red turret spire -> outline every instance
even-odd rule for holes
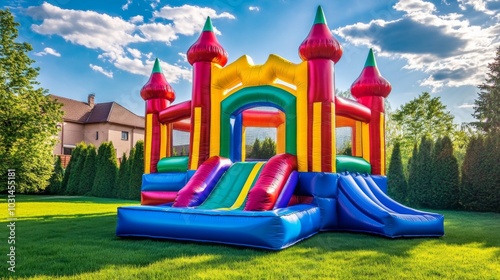
[[[302,43],[299,48],[299,55],[302,60],[308,60],[321,58],[324,59],[331,59],[335,63],[339,61],[342,55],[342,48],[337,40],[332,35],[327,25],[323,11],[320,5],[318,7],[314,23],[314,24],[305,40]]]
[[[188,62],[192,65],[196,62],[204,61],[205,62],[211,62],[219,64],[220,66],[224,66],[227,62],[228,54],[219,43],[213,31],[213,28],[210,17],[208,16],[202,32],[200,36],[196,42],[189,48],[187,54]]]
[[[175,99],[175,93],[173,89],[164,76],[158,59],[156,59],[155,62],[152,73],[147,83],[143,87],[140,92],[141,96],[144,100],[156,99],[156,98],[168,100],[171,104]]]
[[[354,97],[359,98],[367,96],[376,96],[387,97],[391,91],[391,86],[389,82],[381,75],[377,67],[376,63],[372,49],[370,49],[364,68],[359,76],[356,81],[352,84],[351,89],[351,93]]]

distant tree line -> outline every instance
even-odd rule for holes
[[[140,200],[140,192],[142,176],[144,169],[144,145],[142,141],[138,141],[129,153],[129,158],[124,152],[119,168],[117,162],[115,150],[112,142],[102,142],[97,151],[95,146],[91,144],[79,143],[72,152],[71,158],[65,170],[63,169],[60,158],[56,157],[54,171],[49,181],[49,186],[45,191],[50,194],[65,195],[81,195],[101,197]]]
[[[393,126],[389,125],[389,141],[394,143],[388,171],[388,184],[389,194],[397,200],[414,206],[434,208],[500,212],[500,46],[493,62],[488,65],[489,71],[484,83],[478,86],[480,90],[473,106],[475,121],[458,129],[453,128],[453,117],[440,102],[439,97],[432,97],[426,92],[400,108],[391,116]],[[413,150],[410,157],[407,151],[413,145]],[[421,139],[419,145],[413,144],[415,139]]]
[[[265,160],[269,159],[273,156],[276,155],[276,144],[274,140],[270,137],[266,137],[262,142],[259,138],[256,138],[253,144],[250,148],[250,153],[248,153],[247,158],[250,159],[254,159]]]
[[[388,172],[388,187],[389,195],[398,201],[412,206],[436,209],[462,209],[466,210],[500,212],[500,163],[500,133],[493,133],[486,136],[480,135],[473,137],[467,146],[464,159],[461,167],[459,167],[458,161],[454,155],[453,145],[449,137],[444,137],[434,141],[424,137],[420,140],[420,144],[414,146],[413,152],[408,164],[408,176],[404,174],[399,141],[396,143],[391,157]]]

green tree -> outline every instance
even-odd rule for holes
[[[93,183],[92,192],[91,192],[93,196],[104,197],[108,198],[113,197],[113,190],[115,183],[117,175],[118,168],[117,166],[116,153],[112,142],[103,142],[99,147],[97,157],[96,175]]]
[[[431,198],[426,202],[429,207],[437,209],[454,209],[458,208],[459,202],[459,169],[458,162],[454,154],[453,145],[449,137],[444,137],[437,140],[433,150],[433,167],[431,171]]]
[[[500,131],[500,47],[497,47],[496,56],[493,62],[488,65],[489,71],[484,83],[479,86],[480,91],[477,98],[474,103],[474,111],[473,115],[478,121],[471,123],[480,130],[487,132],[492,131]]]
[[[268,159],[275,155],[276,155],[276,145],[274,141],[270,137],[266,137],[262,143],[261,149],[260,150],[260,154],[258,158],[263,159]]]
[[[77,194],[80,195],[90,195],[95,177],[96,173],[96,167],[97,155],[96,148],[92,143],[87,146],[84,164],[82,168],[80,180],[78,189]]]
[[[75,195],[79,194],[79,186],[81,181],[82,175],[82,170],[84,166],[87,155],[87,146],[84,142],[80,142],[75,149],[79,149],[79,155],[76,159],[72,157],[72,162],[74,159],[74,165],[72,166],[72,170],[69,177],[66,189],[66,194],[71,195]]]
[[[412,154],[412,155],[408,160],[408,168],[407,166],[408,174],[408,183],[407,196],[407,200],[410,205],[415,206],[417,202],[416,201],[418,185],[418,170],[417,165],[418,159],[418,146],[416,142],[413,147]]]
[[[140,196],[142,181],[142,176],[144,173],[144,141],[138,141],[135,145],[134,153],[130,160],[130,169],[129,192],[129,199],[140,200]]]
[[[460,195],[460,200],[463,207],[468,210],[477,210],[482,209],[482,199],[487,196],[487,192],[484,191],[485,180],[484,173],[486,165],[485,166],[483,156],[486,150],[483,137],[479,135],[471,139],[468,144],[462,167],[462,175]]]
[[[405,176],[403,168],[403,164],[401,158],[401,153],[400,146],[399,142],[396,142],[391,155],[390,164],[388,170],[387,176],[388,180],[388,192],[391,198],[397,201],[402,203],[406,202],[407,198],[407,193],[408,185]]]
[[[249,157],[250,158],[258,159],[260,155],[261,145],[259,138],[256,138],[252,146],[252,149],[250,154]]]
[[[20,175],[16,177],[16,192],[36,192],[44,190],[53,172],[54,165],[52,151],[57,139],[53,137],[58,133],[57,124],[62,118],[61,104],[50,99],[43,88],[38,88],[39,84],[36,80],[40,69],[31,66],[35,61],[28,57],[27,53],[33,50],[30,44],[17,42],[19,23],[15,22],[10,9],[0,10],[0,145],[0,181],[6,181],[7,169],[13,169]],[[6,184],[2,184],[0,190],[6,189]]]
[[[344,91],[336,88],[335,91],[335,95],[346,99],[355,100],[355,99],[352,95],[350,91],[350,89]]]
[[[125,153],[123,153],[119,169],[117,181],[115,188],[115,197],[119,198],[126,199],[128,198],[130,173],[129,162]]]
[[[454,117],[450,112],[446,110],[446,106],[441,101],[439,97],[432,97],[428,92],[424,92],[411,101],[403,105],[390,116],[395,126],[394,130],[398,132],[391,136],[401,142],[401,152],[404,165],[408,161],[415,139],[420,139],[424,137],[428,138],[434,141],[440,137],[447,136],[453,137],[455,130],[455,126],[453,122]]]
[[[431,198],[431,178],[430,176],[433,164],[432,163],[432,153],[433,141],[425,137],[422,137],[418,149],[414,148],[414,152],[411,161],[409,169],[409,177],[408,184],[410,192],[409,201],[412,205],[420,207],[422,206],[427,207],[429,206],[429,201]]]
[[[76,172],[77,169],[75,167],[80,157],[85,155],[82,155],[82,146],[77,146],[76,148],[72,150],[70,160],[66,168],[63,179],[62,184],[62,193],[67,193],[69,180],[72,173],[72,172]]]
[[[500,172],[500,130],[491,130],[486,137],[485,142],[482,159],[481,174],[485,183],[482,185],[484,197],[480,198],[482,203],[480,211],[487,211],[500,212],[500,180],[499,176]]]
[[[474,138],[469,142],[462,167],[461,196],[461,203],[464,208],[468,210],[479,211],[489,211],[500,212],[500,179],[498,175],[500,172],[500,166],[498,163],[500,160],[500,132],[491,131],[486,137],[480,135]]]
[[[46,189],[47,193],[52,194],[61,194],[62,192],[62,182],[64,175],[64,170],[62,166],[61,159],[59,156],[57,156],[55,162],[54,166],[54,170],[49,180],[49,184],[47,188]]]

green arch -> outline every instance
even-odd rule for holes
[[[270,106],[275,107],[281,110],[285,113],[286,124],[285,133],[285,152],[295,155],[297,154],[297,147],[296,143],[297,127],[296,97],[287,91],[277,87],[267,85],[263,86],[246,87],[235,92],[221,102],[220,135],[220,156],[230,158],[231,136],[231,126],[230,121],[231,117],[239,114],[246,109],[258,106]]]

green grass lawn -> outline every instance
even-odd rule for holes
[[[445,237],[439,238],[389,239],[371,235],[334,232],[322,233],[282,251],[276,252],[218,245],[142,239],[120,239],[115,236],[116,218],[116,207],[135,203],[130,201],[81,197],[68,198],[45,196],[18,196],[16,207],[18,219],[16,223],[16,273],[7,271],[8,233],[6,229],[7,208],[5,199],[2,200],[0,250],[3,257],[0,278],[25,278],[44,279],[57,277],[74,279],[295,279],[500,279],[500,214],[447,211],[438,211],[445,215]]]

